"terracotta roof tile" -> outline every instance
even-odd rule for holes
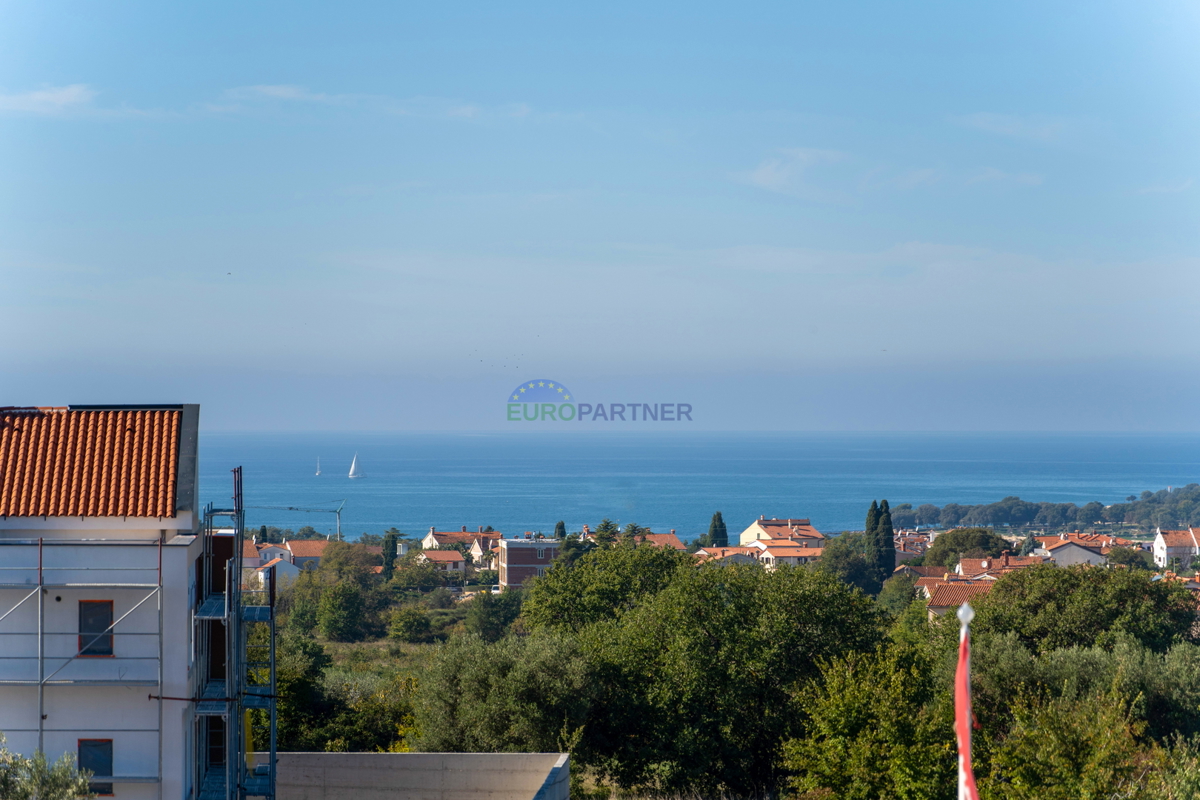
[[[260,558],[260,553],[256,544],[252,541],[247,539],[248,540],[243,540],[242,553],[242,559],[255,559]]]
[[[1170,547],[1196,547],[1199,537],[1194,537],[1191,530],[1161,530],[1160,533],[1164,541],[1165,546]]]
[[[942,583],[933,588],[928,604],[929,607],[943,608],[960,606],[975,597],[987,593],[993,585],[989,582],[972,582],[962,581],[960,582]]]
[[[319,558],[323,556],[324,551],[329,544],[329,540],[290,540],[285,544],[294,557],[313,558]]]
[[[0,516],[175,517],[179,441],[182,412],[177,409],[76,410],[68,408],[0,409]]]
[[[670,533],[657,534],[651,533],[639,536],[638,541],[648,543],[658,547],[668,547],[677,550],[686,550],[686,547],[676,534]]]
[[[422,555],[427,559],[434,562],[462,562],[466,560],[463,554],[456,550],[423,550]]]

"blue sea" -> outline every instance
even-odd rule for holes
[[[444,530],[490,526],[507,534],[551,530],[560,518],[573,531],[607,517],[624,525],[632,521],[660,533],[673,529],[686,541],[705,532],[714,511],[721,510],[731,532],[740,531],[758,517],[808,517],[823,531],[860,530],[870,501],[886,497],[890,503],[985,504],[1013,494],[1032,501],[1113,503],[1140,492],[1200,482],[1200,434],[1176,434],[682,433],[509,433],[265,434],[201,434],[201,499],[227,506],[231,487],[230,468],[243,466],[247,524],[333,531],[334,515],[260,508],[267,505],[332,509],[344,500],[343,533],[347,539],[396,527],[409,536],[422,535],[431,527]],[[364,478],[347,478],[355,453]],[[314,475],[319,457],[323,474]]]

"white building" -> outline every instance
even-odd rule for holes
[[[1181,570],[1192,569],[1192,564],[1200,555],[1200,538],[1195,530],[1189,527],[1185,530],[1157,530],[1152,546],[1153,559],[1156,565],[1161,568],[1176,567]],[[1176,563],[1172,563],[1175,559],[1179,559]]]
[[[28,756],[41,749],[51,761],[68,752],[94,773],[93,791],[123,799],[223,798],[237,759],[228,758],[229,746],[239,741],[236,707],[224,699],[249,688],[224,682],[232,636],[254,608],[230,615],[227,588],[228,564],[239,565],[240,537],[205,534],[198,502],[197,457],[198,405],[0,409],[0,728],[12,749]]]

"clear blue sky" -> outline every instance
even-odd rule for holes
[[[697,407],[698,427],[733,429],[1197,430],[1200,315],[1200,7],[1186,2],[531,3],[0,3],[0,404],[201,401],[207,429],[454,429],[502,427],[502,399],[521,378],[549,377],[571,385],[582,400],[685,400]]]

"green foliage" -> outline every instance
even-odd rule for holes
[[[489,592],[482,592],[475,595],[470,602],[465,621],[466,631],[487,642],[494,642],[504,637],[521,612],[521,590],[509,588],[499,595],[494,595]]]
[[[585,761],[623,787],[643,787],[654,792],[758,794],[778,785],[782,775],[776,754],[782,742],[798,733],[799,710],[791,700],[790,688],[816,674],[819,660],[873,647],[879,638],[878,617],[869,599],[822,572],[784,567],[769,573],[753,565],[678,570],[668,586],[618,617],[585,628],[580,636],[594,669],[598,706],[604,713],[594,715],[577,750]]]
[[[356,583],[347,580],[328,587],[322,592],[317,613],[317,626],[323,636],[335,641],[354,641],[361,637],[363,630],[363,614],[364,608],[362,591]]]
[[[296,630],[308,633],[317,625],[317,620],[320,597],[323,587],[314,572],[309,570],[302,570],[295,580],[291,581],[280,594],[280,608],[287,616],[287,625]]]
[[[395,528],[391,528],[385,533],[382,544],[382,578],[385,582],[391,580],[395,571],[395,561],[397,557],[400,534]]]
[[[12,752],[6,748],[4,736],[0,733],[0,797],[4,800],[79,800],[93,797],[89,790],[89,773],[78,771],[74,754],[64,753],[56,762],[50,763],[43,752],[36,752],[31,759]]]
[[[570,566],[577,562],[580,558],[596,549],[596,545],[592,542],[583,540],[579,535],[572,534],[567,536],[560,547],[558,554],[555,558],[555,569],[560,569],[565,566]]]
[[[854,532],[833,537],[826,541],[821,558],[817,563],[817,568],[868,594],[877,594],[881,589],[880,577],[868,553],[873,553],[874,545],[865,533]]]
[[[1008,542],[988,528],[963,528],[939,534],[924,555],[924,565],[935,566],[954,567],[963,555],[974,557],[996,557],[1009,548]]]
[[[660,590],[670,582],[678,570],[693,563],[691,556],[666,548],[658,548],[648,544],[635,547],[601,548],[583,555],[573,564],[560,562],[536,581],[529,590],[524,609],[525,618],[531,627],[576,631],[593,622],[614,617]]]
[[[555,524],[554,533],[554,538],[559,539],[565,539],[567,535],[565,521],[561,520]]]
[[[872,560],[876,573],[876,577],[880,584],[891,577],[896,565],[895,560],[894,530],[891,512],[887,500],[883,499],[880,503],[879,512],[879,521],[873,536],[874,551]]]
[[[594,538],[597,543],[601,545],[610,545],[614,543],[620,531],[618,526],[608,518],[604,518],[593,533]]]
[[[1132,720],[1125,699],[1115,692],[1076,699],[1057,698],[1046,701],[1021,699],[1014,706],[1014,725],[993,752],[990,773],[980,778],[981,795],[986,798],[997,797],[1014,800],[1075,800],[1079,798],[1144,797],[1140,790],[1143,784],[1137,739],[1142,725]]]
[[[427,591],[443,585],[443,579],[438,570],[431,562],[417,560],[418,551],[410,550],[408,554],[400,558],[396,563],[396,569],[390,584],[398,591],[405,592]]]
[[[587,666],[575,639],[553,634],[537,634],[526,637],[508,637],[492,645],[474,636],[456,638],[440,648],[428,670],[416,717],[420,734],[418,749],[437,752],[557,752],[570,746],[586,723],[591,703]]]
[[[388,636],[396,640],[411,643],[424,642],[430,640],[431,626],[429,614],[416,605],[401,607],[392,612],[391,619],[388,630]]]
[[[444,587],[439,587],[425,595],[422,601],[427,608],[434,609],[447,609],[452,608],[455,604],[454,594]]]
[[[380,557],[363,544],[333,541],[327,545],[321,559],[319,571],[330,583],[352,582],[361,587],[365,587],[374,580],[373,568],[380,565]]]
[[[832,791],[834,796],[851,800],[870,800],[875,798],[950,799],[956,797],[955,744],[952,731],[953,707],[948,697],[937,695],[930,664],[909,651],[894,650],[833,660],[823,665],[822,680],[801,690],[800,701],[808,716],[807,736],[789,741],[784,748],[784,763],[793,774],[792,787],[802,792]]]
[[[481,589],[486,590],[499,583],[499,574],[497,570],[491,569],[484,569],[478,571],[474,577]]]
[[[1109,564],[1114,565],[1124,565],[1131,569],[1148,570],[1153,568],[1152,557],[1150,553],[1139,548],[1119,547],[1113,547],[1106,556]]]
[[[1004,576],[976,603],[977,615],[973,628],[980,635],[1015,632],[1023,643],[1040,652],[1066,647],[1110,644],[1119,633],[1127,634],[1156,652],[1163,652],[1176,642],[1190,640],[1190,629],[1195,621],[1196,603],[1190,592],[1177,583],[1153,580],[1147,571],[1109,570],[1083,566],[1063,568],[1046,565],[1019,570]]]
[[[702,547],[728,547],[728,534],[726,525],[723,519],[722,512],[716,511],[713,516],[707,533],[696,540],[697,548]]]
[[[894,616],[898,616],[905,611],[916,598],[915,587],[915,579],[912,575],[898,574],[889,578],[885,581],[877,598],[878,603],[881,608]]]

